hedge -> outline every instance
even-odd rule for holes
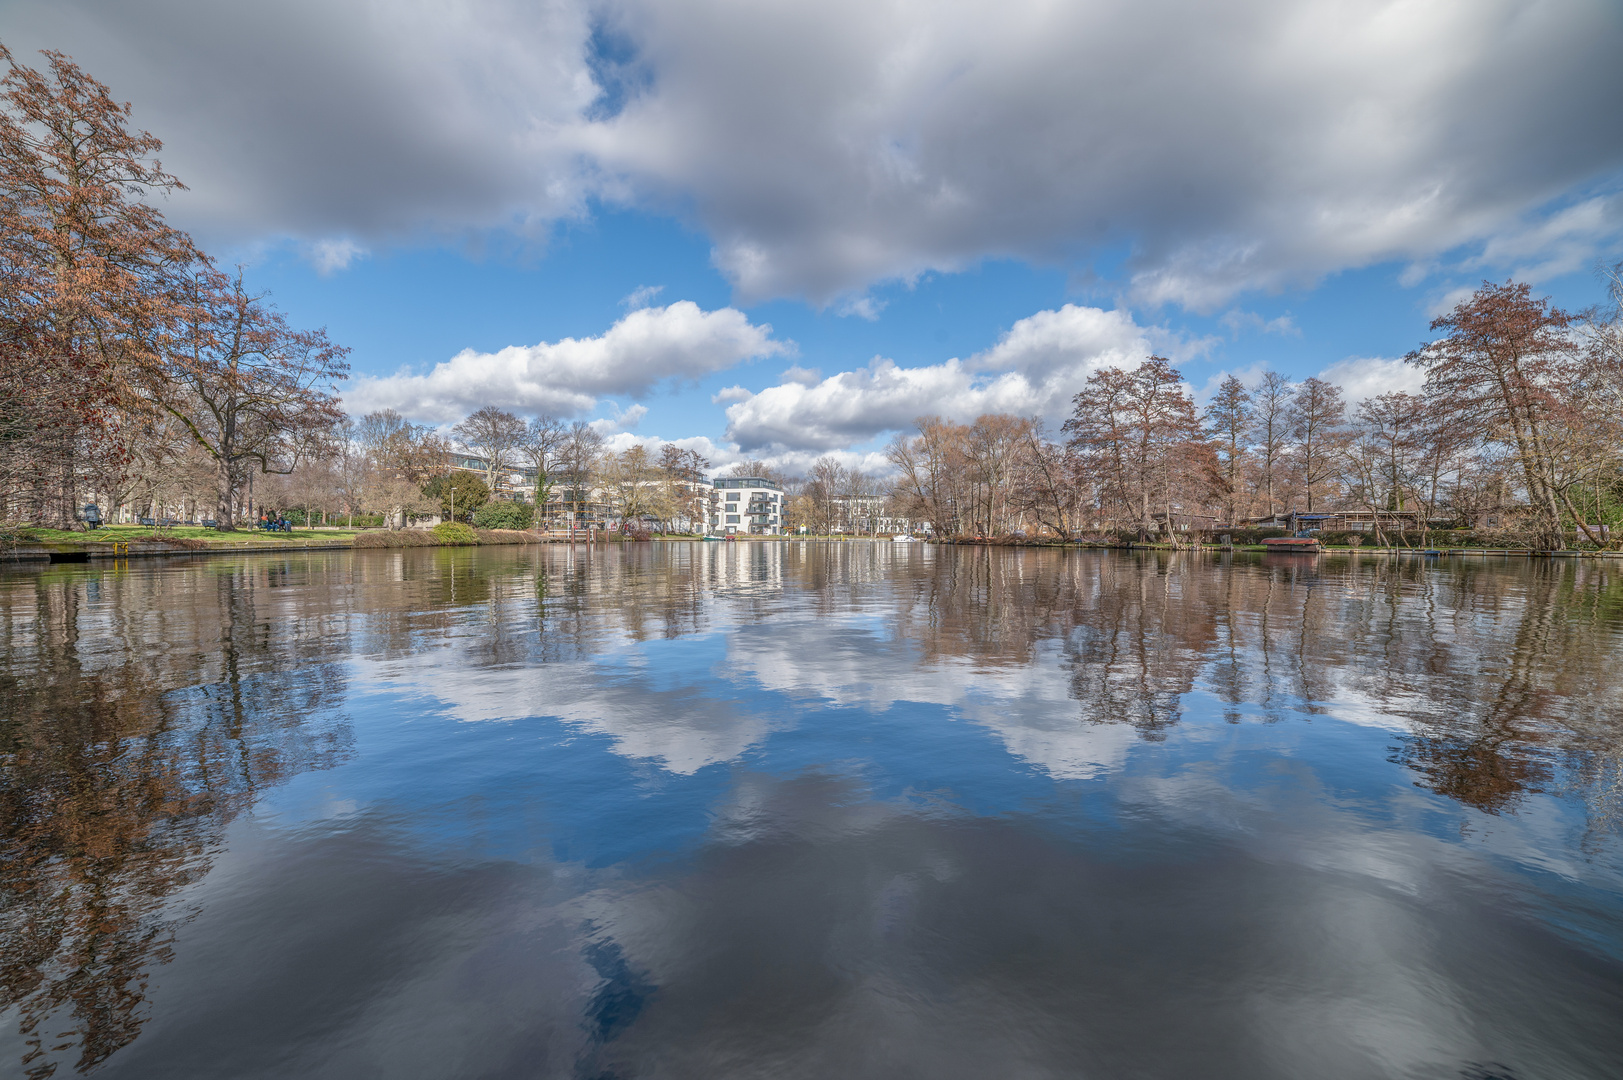
[[[460,545],[475,545],[479,543],[479,537],[473,528],[459,522],[446,522],[433,527],[430,531],[440,544],[453,546]]]
[[[359,533],[353,540],[353,546],[357,548],[384,548],[429,547],[440,546],[440,540],[429,531],[414,529],[402,529]]]
[[[529,503],[500,500],[487,503],[473,513],[472,523],[477,530],[522,530],[530,528],[534,519],[534,509]]]

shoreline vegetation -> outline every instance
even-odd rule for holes
[[[157,531],[146,526],[110,526],[88,533],[48,529],[20,529],[0,537],[0,562],[16,565],[147,557],[323,550],[393,550],[414,548],[567,544],[617,545],[653,542],[702,542],[705,538],[696,534],[629,534],[606,530],[592,534],[499,529],[478,529],[448,522],[430,529],[367,529],[317,528],[259,535],[219,533],[211,529],[183,527]],[[1259,554],[1298,558],[1308,555],[1385,555],[1595,558],[1623,558],[1623,551],[1592,548],[1541,549],[1523,544],[1484,543],[1480,537],[1432,538],[1430,543],[1395,545],[1323,543],[1316,549],[1277,549],[1248,539],[1228,544],[1205,540],[1176,544],[1118,537],[1096,536],[1062,540],[1050,538],[955,538],[926,542],[945,546]],[[893,543],[891,536],[831,535],[739,536],[736,543],[835,542]]]

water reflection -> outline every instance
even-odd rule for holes
[[[139,1035],[146,980],[152,965],[168,960],[174,931],[187,914],[169,900],[207,872],[226,825],[265,791],[299,772],[332,766],[347,752],[348,728],[341,714],[345,677],[322,644],[342,621],[342,607],[282,595],[288,568],[266,565],[252,571],[170,575],[41,575],[7,579],[0,635],[6,670],[0,684],[0,733],[4,908],[0,926],[0,992],[28,1041],[22,1062],[29,1077],[52,1075],[60,1049],[75,1046],[79,1071],[98,1064]]]
[[[1578,1076],[1623,1056],[1623,1037],[1599,1020],[1623,1006],[1617,833],[1623,777],[1623,574],[1609,562],[1441,563],[1366,557],[1260,558],[787,543],[378,552],[8,575],[0,579],[4,845],[3,990],[28,1076],[101,1066],[138,1075],[893,1076],[1078,1075],[1226,1075],[1495,1075],[1539,1061]]]

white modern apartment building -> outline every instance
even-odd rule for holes
[[[709,532],[714,535],[740,534],[779,535],[784,532],[785,497],[781,485],[761,477],[728,477],[713,479]]]

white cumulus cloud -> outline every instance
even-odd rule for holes
[[[1424,388],[1425,374],[1423,370],[1400,359],[1376,357],[1350,357],[1329,366],[1318,377],[1341,387],[1350,405],[1376,395],[1392,392],[1420,393]]]
[[[639,309],[628,313],[601,336],[509,347],[490,354],[467,349],[423,374],[399,373],[385,377],[359,377],[344,397],[352,414],[389,406],[418,420],[443,423],[456,420],[485,404],[523,411],[544,411],[570,416],[592,409],[600,395],[642,396],[666,380],[696,379],[747,360],[790,353],[793,345],[773,338],[771,325],[754,323],[733,307],[707,312],[688,300],[664,307]]]
[[[1061,419],[1089,374],[1101,367],[1134,365],[1156,351],[1187,357],[1201,346],[1180,341],[1162,329],[1140,327],[1128,313],[1067,304],[1018,321],[993,347],[966,360],[954,358],[938,364],[904,368],[880,356],[864,367],[816,381],[790,377],[796,369],[784,373],[783,381],[729,407],[727,436],[745,450],[773,448],[810,451],[848,447],[885,432],[908,428],[921,415],[938,414],[963,422],[985,413],[1004,412]]]

